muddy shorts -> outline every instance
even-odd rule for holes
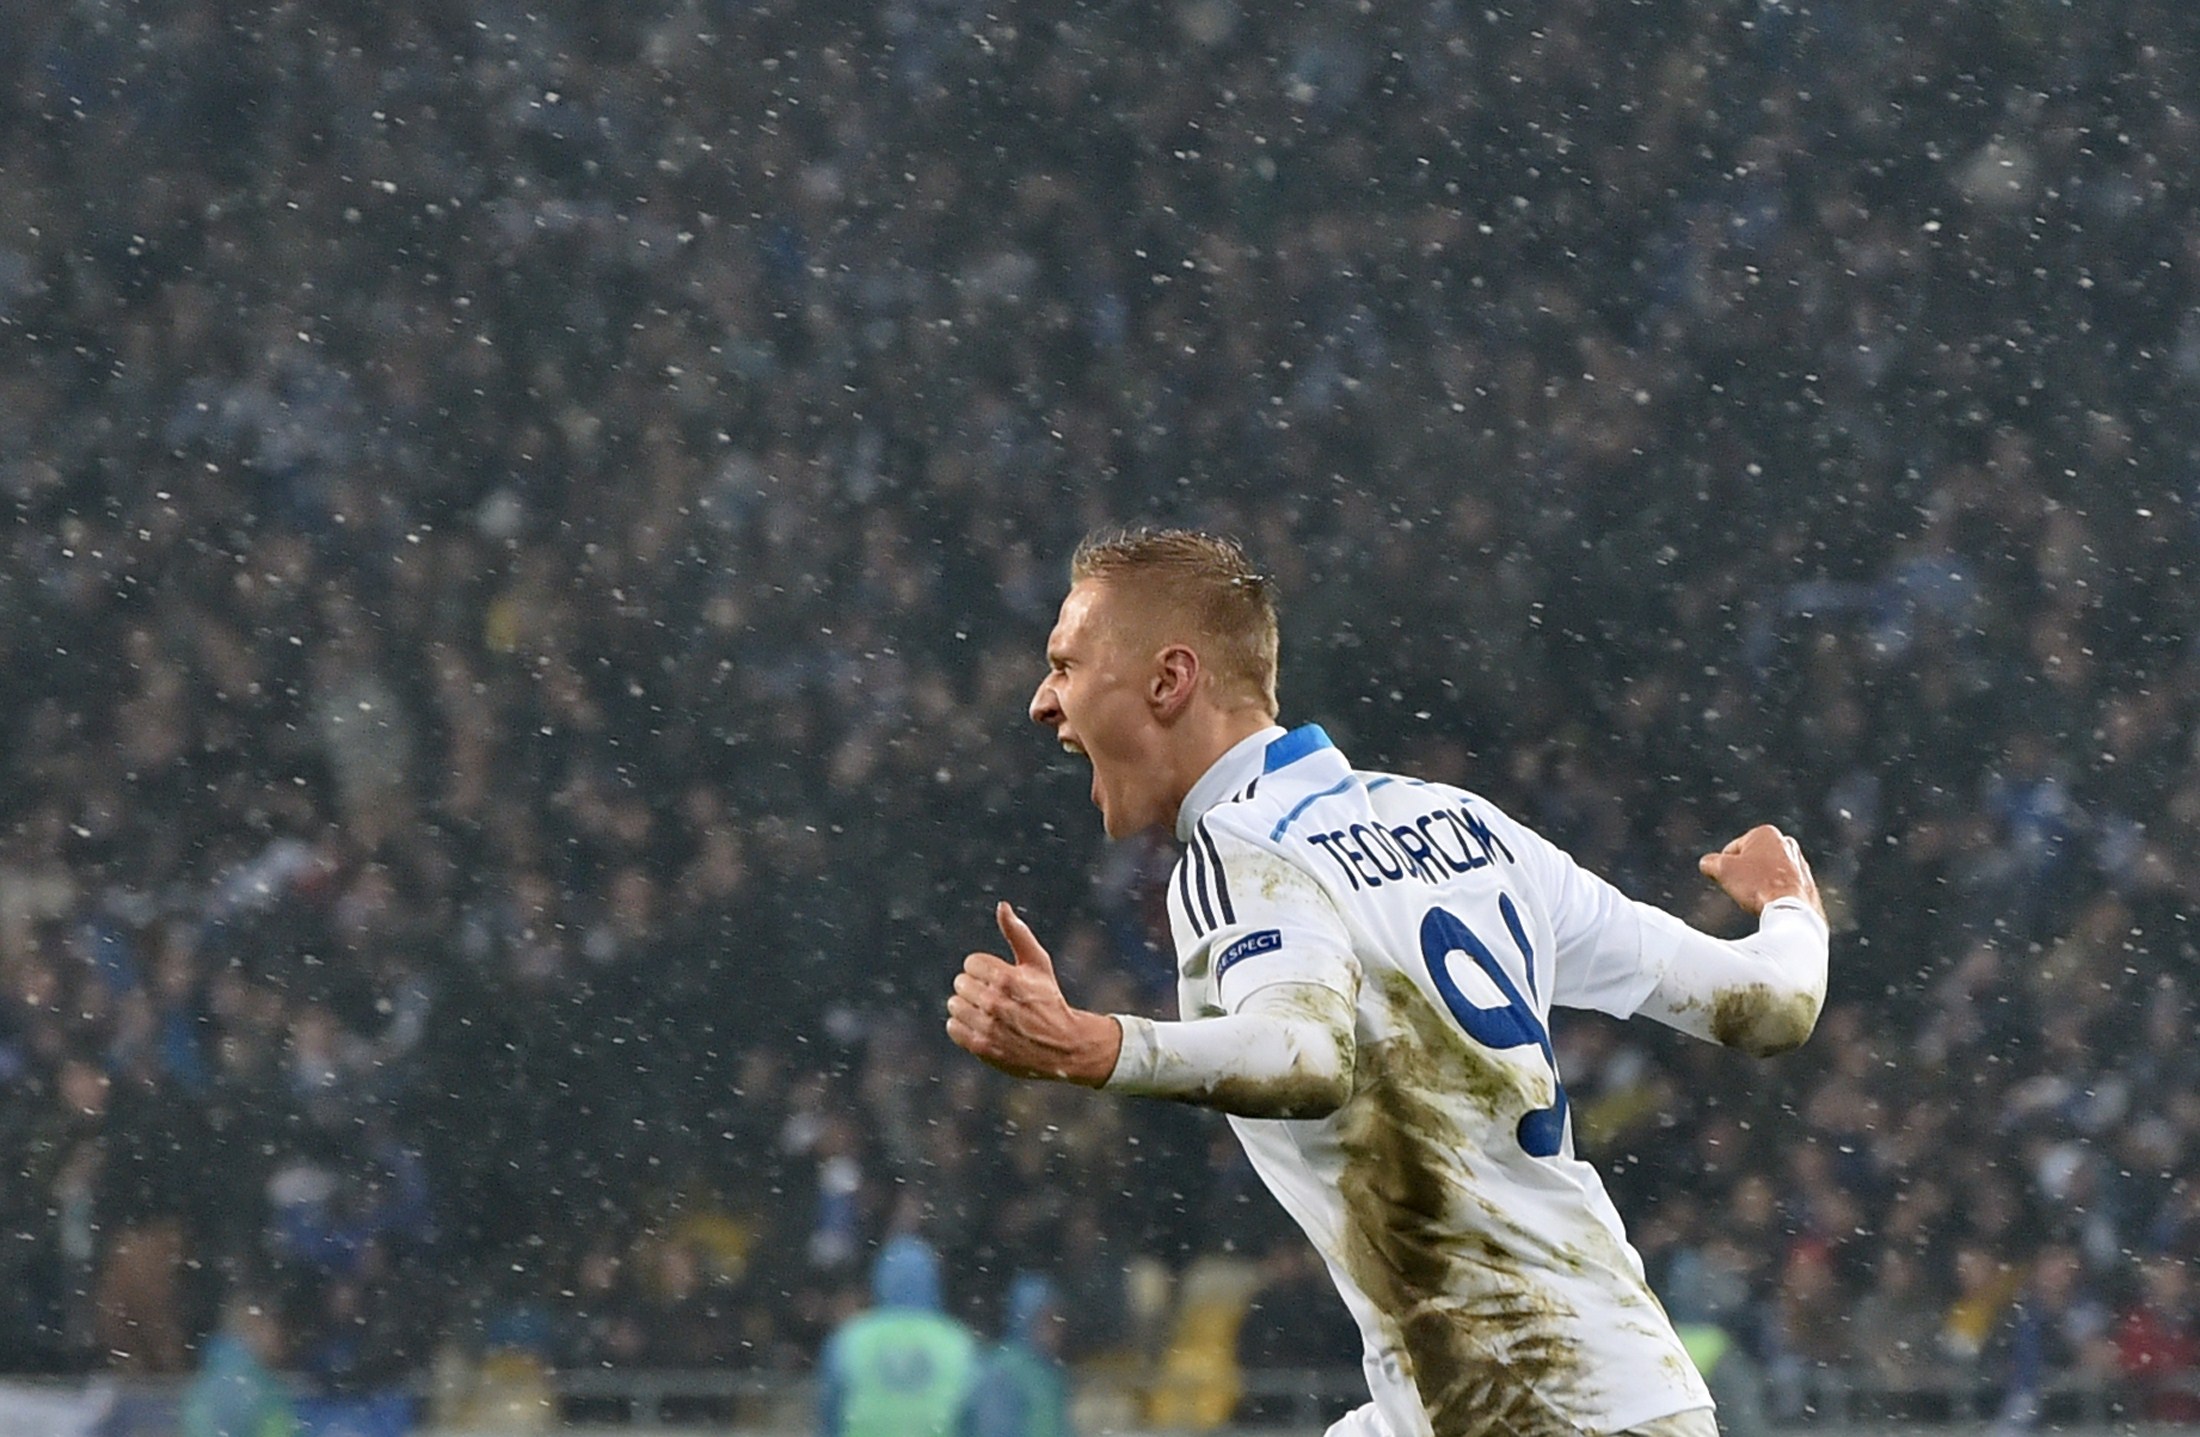
[[[1698,1408],[1658,1418],[1630,1429],[1617,1437],[1718,1437],[1718,1429],[1711,1408]],[[1369,1404],[1356,1409],[1327,1429],[1325,1437],[1394,1437],[1373,1405]]]

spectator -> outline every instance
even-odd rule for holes
[[[2022,1286],[2025,1276],[1981,1246],[1968,1244],[1957,1249],[1954,1258],[1955,1296],[1944,1311],[1940,1334],[1941,1353],[1969,1375],[1988,1371],[2005,1353],[1989,1346],[2008,1329],[2007,1319],[2013,1299]]]
[[[1776,1416],[1789,1421],[1800,1419],[1814,1389],[1813,1378],[1827,1371],[1846,1371],[1854,1362],[1851,1327],[1852,1302],[1836,1275],[1830,1248],[1821,1241],[1806,1239],[1790,1246],[1782,1266],[1775,1312],[1775,1354],[1768,1371],[1775,1392]]]
[[[1236,1332],[1236,1361],[1240,1372],[1318,1372],[1352,1368],[1360,1346],[1359,1332],[1316,1253],[1294,1234],[1279,1234],[1260,1257],[1259,1285],[1254,1290]],[[1257,1393],[1240,1399],[1237,1420],[1251,1424],[1287,1414]]]
[[[971,1437],[1073,1437],[1068,1390],[1061,1355],[1065,1319],[1058,1293],[1049,1279],[1033,1272],[1019,1272],[1009,1287],[1001,1341],[983,1358],[972,1402]]]
[[[2052,1376],[2063,1374],[2098,1384],[2116,1371],[2117,1359],[2111,1328],[2112,1315],[2106,1304],[2092,1291],[2079,1254],[2067,1245],[2051,1244],[2038,1254],[2009,1314],[2010,1332],[2007,1351],[2009,1370],[2001,1413],[2004,1424],[2027,1426],[2037,1423],[2042,1415],[2042,1394]]]
[[[199,1108],[174,1080],[159,1072],[156,1051],[147,1044],[111,1091],[95,1214],[104,1242],[97,1292],[97,1338],[121,1370],[161,1374],[183,1373],[189,1320],[184,1264],[196,1244],[192,1230],[202,1203],[198,1190],[198,1155],[204,1150]]]
[[[2180,1259],[2155,1254],[2141,1261],[2140,1288],[2118,1317],[2113,1333],[2117,1366],[2137,1397],[2138,1415],[2153,1421],[2187,1423],[2200,1420],[2200,1393],[2193,1384],[2200,1371],[2200,1312],[2195,1311],[2188,1265]]]
[[[820,1437],[959,1437],[968,1432],[979,1357],[973,1338],[962,1325],[942,1313],[938,1258],[925,1242],[905,1235],[890,1240],[880,1251],[873,1270],[873,1307],[835,1330],[820,1360]]]
[[[1897,1245],[1888,1247],[1878,1258],[1871,1284],[1854,1305],[1851,1327],[1860,1364],[1859,1377],[1869,1379],[1891,1393],[1908,1393],[1933,1385],[1944,1369],[1937,1345],[1940,1323],[1924,1297],[1931,1288],[1912,1249]]]
[[[207,1343],[200,1369],[185,1392],[180,1425],[185,1437],[289,1437],[297,1426],[291,1399],[272,1369],[282,1358],[279,1331],[271,1311],[248,1294],[239,1291],[226,1303],[220,1329]]]

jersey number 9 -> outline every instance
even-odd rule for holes
[[[1550,1106],[1528,1112],[1518,1122],[1516,1133],[1523,1150],[1533,1157],[1551,1157],[1561,1152],[1568,1111],[1568,1100],[1558,1076],[1553,1046],[1545,1026],[1487,944],[1451,911],[1438,906],[1427,913],[1420,926],[1420,945],[1431,977],[1449,1012],[1472,1039],[1486,1047],[1499,1051],[1533,1043],[1539,1046],[1552,1071],[1555,1100]],[[1447,960],[1454,951],[1466,954],[1506,998],[1504,1006],[1481,1007],[1470,1002],[1451,973]],[[1530,993],[1536,990],[1534,954],[1510,895],[1499,894],[1499,910],[1512,939],[1521,952]]]

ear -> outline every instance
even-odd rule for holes
[[[1164,723],[1173,722],[1189,706],[1202,674],[1201,662],[1196,650],[1181,644],[1174,644],[1163,649],[1156,657],[1150,680],[1148,701],[1156,719]]]

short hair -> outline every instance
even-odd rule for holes
[[[1189,617],[1197,637],[1209,641],[1202,653],[1218,680],[1260,702],[1271,717],[1278,712],[1277,691],[1279,628],[1271,581],[1252,566],[1239,544],[1227,538],[1191,530],[1136,528],[1095,533],[1081,542],[1071,560],[1071,582],[1120,583],[1170,616]]]

